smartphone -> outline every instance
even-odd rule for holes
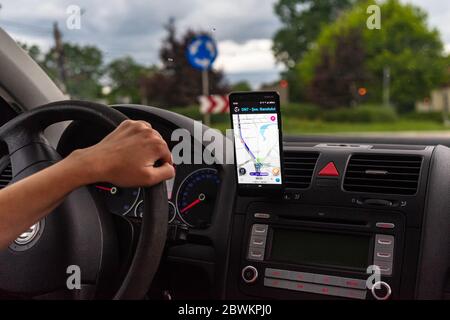
[[[277,192],[283,190],[282,128],[279,96],[277,92],[265,92],[234,92],[229,95],[231,121],[233,130],[234,148],[236,170],[238,187],[238,191],[242,194],[248,194],[257,195]]]

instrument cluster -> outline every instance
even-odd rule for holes
[[[169,224],[178,224],[193,228],[203,229],[209,227],[214,210],[217,194],[221,180],[217,169],[211,166],[183,165],[176,166],[176,176],[172,179],[166,181],[169,208],[168,217]],[[142,188],[122,188],[109,184],[101,184],[93,185],[94,191],[98,193],[103,200],[107,209],[112,213],[134,219],[140,219],[145,215],[145,211],[142,192]]]

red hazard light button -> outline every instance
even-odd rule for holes
[[[318,174],[318,176],[329,176],[338,177],[339,175],[339,173],[334,163],[333,162],[329,162],[326,166],[322,168]]]

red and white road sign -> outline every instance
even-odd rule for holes
[[[211,95],[207,96],[201,96],[199,97],[200,105],[200,110],[201,114],[211,114],[228,113],[229,111],[229,104],[228,97],[224,95]]]

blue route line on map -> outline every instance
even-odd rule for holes
[[[241,140],[241,141],[246,149],[254,160],[257,162],[256,158],[246,143],[243,137],[241,129],[240,116],[238,113],[238,123],[239,133]]]

